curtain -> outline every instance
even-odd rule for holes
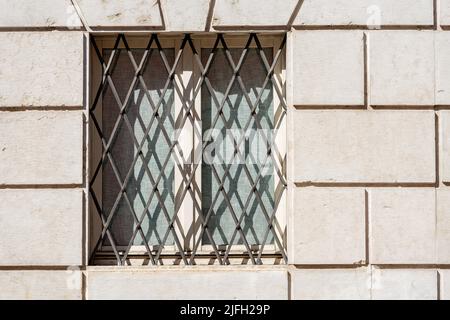
[[[169,142],[165,138],[162,131],[158,125],[158,119],[154,120],[142,150],[142,154],[155,181],[160,173],[163,177],[158,184],[158,188],[161,194],[161,199],[170,217],[174,215],[174,162],[171,158],[163,171],[162,165],[169,154],[169,144],[173,141],[174,121],[174,91],[172,85],[164,96],[159,111],[160,121],[165,129],[170,140]],[[112,156],[123,180],[132,165],[132,170],[131,178],[126,187],[126,193],[136,214],[140,218],[152,192],[153,186],[145,169],[145,165],[140,157],[133,166],[133,158],[137,155],[138,148],[133,142],[133,138],[124,121],[122,121],[116,138],[112,146]],[[173,245],[173,238],[171,232],[164,242],[163,238],[168,228],[168,222],[158,201],[155,193],[151,201],[141,226],[147,242],[151,245]],[[143,88],[138,83],[133,90],[132,96],[128,105],[127,114],[132,127],[133,134],[140,143],[150,122],[152,111],[150,103],[146,96]],[[154,51],[143,73],[144,79],[150,96],[155,105],[160,99],[168,75],[159,54]],[[126,199],[122,197],[112,223],[111,229],[117,245],[127,246],[136,227],[136,223]],[[112,72],[112,78],[121,99],[123,102],[134,75],[134,71],[126,51],[122,49]],[[103,168],[102,182],[103,194],[103,207],[105,212],[110,213],[120,189],[109,161]],[[103,94],[103,109],[102,120],[103,132],[108,140],[111,135],[114,124],[119,115],[118,107],[110,87]],[[170,64],[174,63],[174,49],[164,50]],[[144,50],[133,50],[133,54],[138,65]],[[144,242],[139,232],[133,240],[133,245],[142,245]],[[106,62],[111,54],[111,50],[105,50]]]

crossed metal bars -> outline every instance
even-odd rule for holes
[[[171,138],[160,119],[160,110],[167,92],[173,85],[180,98],[186,100],[183,90],[179,88],[175,80],[176,71],[184,52],[188,47],[192,52],[194,61],[200,72],[199,82],[195,85],[191,98],[185,102],[186,107],[180,123],[182,128],[188,119],[193,124],[195,120],[193,116],[194,101],[204,85],[207,89],[217,109],[210,126],[215,127],[219,120],[227,123],[223,110],[233,85],[237,82],[250,109],[251,115],[244,126],[244,133],[254,122],[258,129],[263,129],[257,115],[257,108],[263,96],[264,89],[270,82],[279,99],[282,110],[281,119],[285,118],[287,107],[283,91],[283,84],[279,84],[273,76],[285,47],[286,37],[285,35],[271,63],[267,59],[257,34],[251,33],[236,65],[222,33],[218,34],[205,65],[202,64],[201,58],[190,35],[185,35],[172,66],[168,61],[157,35],[151,35],[141,60],[138,65],[124,33],[117,36],[108,61],[105,60],[93,36],[91,42],[103,71],[102,78],[90,109],[90,118],[101,140],[103,150],[101,158],[95,166],[90,182],[90,193],[93,204],[102,221],[102,232],[96,243],[90,261],[94,260],[106,237],[109,241],[118,265],[125,265],[134,241],[139,232],[144,243],[146,254],[153,265],[161,264],[164,246],[169,235],[172,234],[178,255],[186,265],[193,265],[204,235],[208,236],[214,254],[220,264],[230,264],[230,253],[235,239],[238,234],[245,247],[245,253],[253,264],[261,264],[265,246],[271,233],[280,255],[287,262],[286,249],[275,228],[277,220],[276,215],[282,196],[287,185],[284,172],[278,165],[285,161],[276,144],[261,130],[261,134],[267,145],[267,153],[261,167],[264,167],[271,159],[282,188],[270,213],[266,208],[257,187],[263,175],[262,169],[254,180],[246,164],[240,147],[245,140],[245,135],[231,138],[236,142],[233,157],[239,157],[251,189],[241,213],[235,212],[224,184],[230,177],[231,163],[227,165],[221,177],[214,165],[211,166],[212,172],[219,185],[219,192],[215,193],[210,207],[206,215],[201,214],[201,206],[197,201],[193,202],[201,224],[200,236],[194,241],[192,250],[185,250],[175,229],[175,225],[182,202],[188,192],[195,200],[195,187],[193,183],[199,163],[194,164],[189,174],[181,167],[185,160],[182,149],[179,143],[180,131],[175,131],[175,136]],[[208,224],[221,193],[233,219],[235,226],[231,240],[224,251],[219,249],[208,227]],[[158,185],[164,174],[164,170],[173,156],[182,176],[183,189],[172,216],[168,212],[161,195]],[[142,140],[138,142],[127,114],[127,110],[133,91],[139,85],[150,103],[151,113],[150,122],[145,128]],[[263,84],[254,102],[250,99],[240,72],[253,42],[266,74]],[[147,138],[155,121],[163,136],[164,142],[170,146],[168,154],[164,161],[156,178],[151,173],[142,151]],[[168,227],[156,251],[151,249],[141,227],[154,195],[168,223]],[[267,222],[267,227],[258,250],[252,249],[241,227],[242,222],[250,205],[253,193]],[[127,193],[127,186],[132,176],[134,166],[139,158],[142,162],[143,167],[152,187],[144,208],[140,216],[136,212]],[[92,187],[103,167],[108,161],[120,188],[110,212],[104,212]],[[121,123],[124,123],[132,138],[132,142],[137,151],[126,175],[122,178],[111,151]],[[125,252],[119,252],[110,225],[118,211],[120,200],[124,199],[136,225]],[[156,50],[167,72],[167,79],[157,102],[151,98],[142,74],[151,56]],[[223,99],[219,101],[208,78],[210,68],[219,49],[225,52],[226,59],[233,72],[232,76],[226,88]],[[111,76],[114,69],[114,63],[118,57],[121,42],[134,69],[134,75],[124,100],[120,98]],[[109,138],[105,136],[95,114],[101,96],[108,86],[111,90],[119,112]],[[200,150],[204,150],[211,138],[212,132],[206,132]]]

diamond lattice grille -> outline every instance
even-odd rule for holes
[[[285,85],[280,72],[284,53],[285,37],[274,47],[264,46],[256,34],[250,34],[242,46],[229,45],[225,36],[219,33],[209,46],[202,46],[200,41],[186,35],[181,39],[178,46],[164,46],[156,34],[150,36],[145,47],[134,48],[124,34],[119,34],[110,48],[100,47],[98,39],[92,37],[92,46],[102,73],[90,109],[91,137],[91,153],[99,155],[91,157],[90,200],[100,226],[95,234],[91,259],[92,264],[100,257],[110,255],[116,264],[125,265],[134,257],[143,257],[152,265],[167,264],[166,257],[172,257],[174,263],[193,265],[207,256],[208,263],[229,264],[239,256],[245,263],[262,264],[266,256],[270,255],[286,262],[286,232],[279,213],[285,199],[286,180],[285,176],[286,152],[277,142],[283,139],[286,114]],[[185,73],[187,61],[191,62],[187,78]]]

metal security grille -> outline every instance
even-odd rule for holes
[[[101,65],[102,75],[93,97],[90,109],[91,139],[98,139],[101,153],[91,164],[90,193],[91,206],[102,223],[93,245],[90,263],[94,263],[103,256],[111,256],[110,260],[119,265],[128,265],[130,259],[138,257],[133,251],[137,237],[144,247],[140,257],[144,256],[150,265],[168,264],[164,258],[171,256],[175,264],[196,265],[200,258],[208,257],[208,264],[231,264],[234,257],[240,257],[244,263],[263,264],[264,256],[278,257],[281,262],[287,263],[285,228],[278,220],[277,213],[287,186],[285,175],[286,154],[278,148],[276,141],[277,129],[283,128],[286,115],[285,82],[276,77],[276,69],[280,66],[285,49],[286,35],[280,42],[273,55],[269,58],[258,36],[252,32],[248,37],[237,59],[227,43],[228,37],[222,34],[217,34],[206,58],[190,34],[182,36],[180,46],[171,59],[155,33],[148,37],[146,46],[138,53],[124,34],[116,35],[114,44],[107,53],[98,46],[98,39],[92,36],[91,41],[97,61]],[[246,140],[245,135],[233,136],[233,158],[242,160],[242,174],[246,179],[251,191],[238,209],[231,203],[228,185],[232,163],[210,165],[211,177],[217,187],[215,192],[211,194],[208,210],[202,210],[201,191],[196,180],[203,163],[190,163],[181,141],[182,130],[177,130],[187,124],[194,124],[200,117],[195,107],[203,89],[211,97],[214,108],[209,126],[213,128],[221,121],[226,127],[229,122],[223,112],[231,91],[239,90],[247,106],[249,117],[243,121],[243,132],[253,127],[263,129],[259,113],[264,95],[264,88],[270,87],[277,102],[273,132],[269,137],[265,130],[260,131],[267,150],[262,165],[272,164],[275,180],[273,205],[269,206],[263,200],[260,187],[264,176],[264,170],[255,171],[251,169],[254,164],[247,164],[243,150]],[[232,239],[226,245],[217,243],[211,231],[211,219],[220,198],[233,222]],[[250,67],[261,69],[265,76],[260,90],[251,97],[241,72],[251,49],[257,53],[259,63]],[[145,196],[141,210],[136,210],[130,195],[130,184],[135,171],[136,162],[142,166],[143,172],[151,187]],[[219,53],[224,54],[227,66],[231,71],[223,97],[218,97],[210,80],[212,66]],[[243,227],[250,206],[258,206],[258,212],[264,222],[262,235],[257,244],[250,243]],[[140,89],[148,103],[149,115],[147,123],[141,123],[140,134],[136,136],[136,126],[130,119],[135,90]],[[161,182],[168,165],[173,165],[181,174],[173,208],[169,209]],[[116,185],[113,206],[105,206],[102,202],[102,189],[95,187],[106,165],[111,169]],[[127,170],[120,170],[122,160],[114,151],[119,130],[126,130],[130,138],[129,143],[134,149],[132,160],[127,163]],[[188,89],[177,80],[177,72],[186,54],[191,57],[195,67],[199,71],[196,83]],[[126,246],[118,245],[113,224],[119,214],[125,210],[134,228]],[[154,208],[151,204],[156,203],[164,231],[158,233],[157,240],[149,241],[142,227],[145,220]],[[124,95],[119,93],[114,79],[114,73],[123,71],[115,68],[119,57],[127,59],[133,74]],[[158,159],[158,172],[152,171],[144,151],[149,139],[156,139],[156,144],[168,147],[163,159]],[[188,230],[180,226],[179,220],[183,202],[187,195],[192,198],[195,216]],[[164,86],[156,95],[149,93],[148,74],[163,80]],[[113,109],[117,117],[107,133],[103,125],[101,116]],[[174,106],[167,103],[168,92],[173,92],[177,99],[183,101],[181,110],[164,110]],[[197,148],[203,152],[213,138],[212,131],[200,132],[203,136]],[[159,59],[164,72],[153,72],[147,68],[151,59]],[[100,103],[107,89],[115,103]],[[133,192],[139,192],[139,185],[133,185]],[[159,135],[155,138],[155,129]]]

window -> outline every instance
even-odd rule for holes
[[[90,115],[90,225],[91,263],[96,264],[235,264],[285,263],[287,259],[285,211],[286,163],[285,39],[285,35],[203,35],[163,36],[154,34],[144,37],[119,35],[112,37],[92,37],[91,68],[92,89]]]

